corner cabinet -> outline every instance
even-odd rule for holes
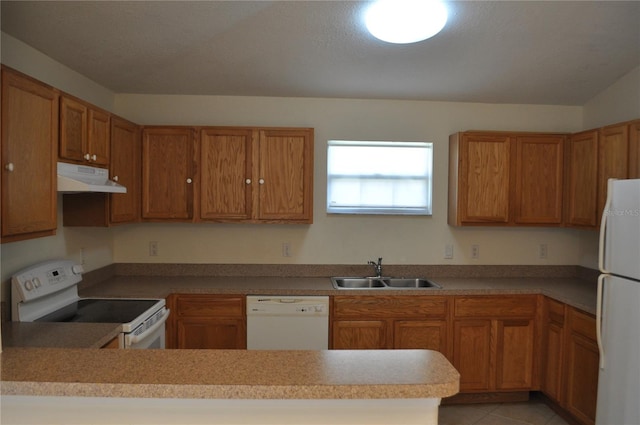
[[[592,130],[574,134],[569,137],[565,151],[566,158],[565,215],[565,224],[578,227],[594,228],[598,225],[599,217],[597,213],[598,205],[598,130]]]
[[[167,305],[173,311],[167,323],[166,342],[167,348],[196,349],[246,349],[246,329],[245,296],[241,295],[176,294],[172,294],[167,300]]]
[[[448,221],[450,225],[465,226],[473,225],[524,226],[538,225],[557,226],[562,225],[563,179],[563,155],[565,135],[556,134],[483,132],[466,132],[450,135],[449,194],[449,212]]]
[[[245,128],[209,127],[200,129],[200,150],[199,219],[203,221],[273,223],[313,223],[313,128]]]
[[[148,221],[193,221],[196,163],[196,145],[194,129],[177,127],[145,127],[142,132],[142,219]]]
[[[1,183],[2,193],[2,243],[7,242],[53,235],[57,226],[57,183],[56,172],[58,137],[58,95],[54,89],[28,77],[3,67],[1,73],[2,84],[1,107],[2,124],[1,145],[2,173]]]

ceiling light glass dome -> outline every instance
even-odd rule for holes
[[[401,44],[418,42],[432,37],[442,30],[447,21],[447,9],[441,0],[377,0],[365,11],[365,21],[367,28],[372,35],[381,40],[391,43]]]

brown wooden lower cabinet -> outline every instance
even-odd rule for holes
[[[453,363],[461,375],[460,388],[462,392],[513,391],[528,391],[536,388],[537,382],[535,378],[536,364],[536,320],[538,299],[536,295],[492,296],[464,296],[454,297],[453,312]]]
[[[596,324],[594,316],[577,309],[552,300],[546,299],[545,303],[543,352],[544,358],[542,391],[551,401],[571,415],[575,422],[587,425],[595,424],[599,362],[599,353],[596,340],[595,330]]]
[[[430,349],[442,352],[446,356],[450,358],[450,351],[447,325],[448,301],[446,297],[436,296],[384,296],[334,296],[332,300],[331,349]]]
[[[168,297],[167,303],[172,312],[167,325],[167,348],[202,349],[246,349],[246,328],[245,297],[241,295],[177,294]]]

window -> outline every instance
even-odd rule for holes
[[[330,140],[328,144],[327,177],[327,213],[354,214],[432,215],[432,143],[420,142],[404,142],[344,141]]]

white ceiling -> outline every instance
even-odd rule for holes
[[[394,45],[375,40],[365,30],[361,15],[368,2],[352,1],[1,1],[2,31],[22,41],[115,92],[136,93],[404,99],[537,104],[582,105],[640,64],[640,1],[449,1],[450,19],[442,33],[427,41],[409,45]]]

